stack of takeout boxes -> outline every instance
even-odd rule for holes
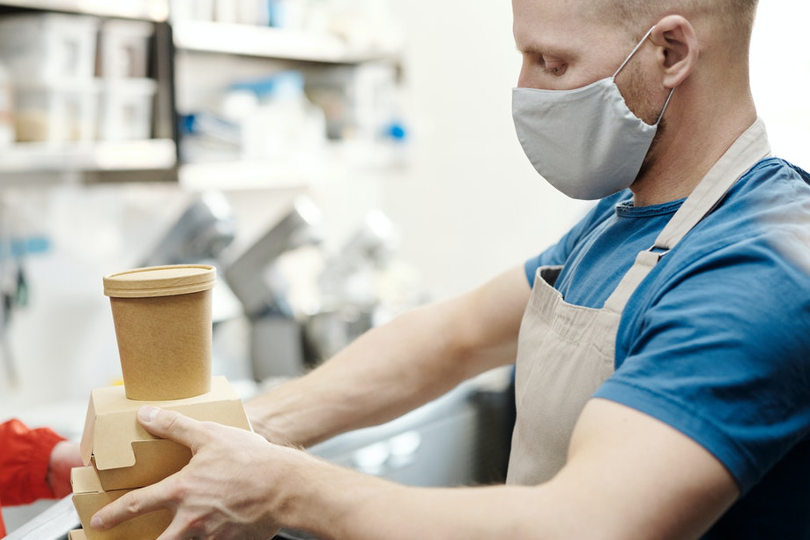
[[[137,422],[136,413],[141,406],[150,405],[176,411],[199,420],[212,421],[249,430],[250,425],[238,396],[224,377],[211,377],[211,292],[217,276],[213,267],[200,265],[187,265],[138,269],[104,277],[104,294],[110,297],[123,374],[124,385],[92,390],[80,451],[86,466],[72,470],[73,500],[84,530],[71,531],[72,540],[154,540],[168,527],[172,517],[167,509],[149,513],[106,531],[92,530],[89,522],[96,511],[129,491],[153,484],[180,470],[192,457],[189,449],[172,441],[154,438]]]

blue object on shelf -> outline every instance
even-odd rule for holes
[[[408,136],[407,129],[402,123],[398,122],[392,122],[385,130],[385,135],[389,138],[395,141],[399,142],[403,142],[407,140]]]
[[[232,90],[239,90],[248,91],[253,93],[260,98],[269,97],[298,97],[303,93],[304,87],[304,78],[302,72],[291,70],[280,72],[268,77],[263,77],[258,79],[239,81],[232,83],[228,88]]]
[[[19,258],[28,255],[41,254],[49,252],[51,248],[51,242],[49,238],[45,236],[32,236],[30,237],[13,239],[6,243],[0,243],[0,260],[6,257],[15,258]]]
[[[181,133],[186,134],[192,134],[196,132],[195,127],[197,122],[197,118],[196,114],[191,113],[193,114],[179,115],[179,128]]]
[[[290,26],[289,19],[289,8],[283,0],[268,0],[268,6],[269,24],[271,27],[284,28]]]

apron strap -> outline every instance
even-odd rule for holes
[[[623,278],[619,285],[605,303],[605,310],[621,314],[633,293],[666,253],[672,249],[699,223],[717,207],[736,182],[760,161],[769,156],[771,152],[764,123],[758,118],[735,142],[710,170],[665,227],[651,248],[638,254],[633,266]]]

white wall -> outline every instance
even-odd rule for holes
[[[568,200],[544,184],[523,155],[513,131],[510,109],[510,94],[517,77],[520,60],[511,35],[511,3],[505,0],[415,0],[393,3],[408,39],[406,71],[411,87],[414,129],[413,167],[407,177],[384,185],[387,210],[405,231],[404,256],[421,269],[430,289],[440,297],[470,288],[504,268],[514,265],[556,241],[588,206]],[[803,27],[810,19],[810,3],[793,0],[764,0],[761,7],[753,47],[751,75],[760,112],[768,124],[775,152],[810,168],[810,59],[803,37]]]
[[[760,114],[767,123],[774,154],[790,160],[806,169],[810,169],[810,49],[806,42],[807,25],[810,20],[810,3],[800,0],[761,0],[752,43],[752,87]]]

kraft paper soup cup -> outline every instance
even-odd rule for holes
[[[173,400],[196,396],[211,391],[211,345],[212,337],[211,292],[216,280],[215,267],[204,265],[179,265],[136,269],[114,274],[104,277],[104,292],[110,299],[127,399],[149,401]]]

